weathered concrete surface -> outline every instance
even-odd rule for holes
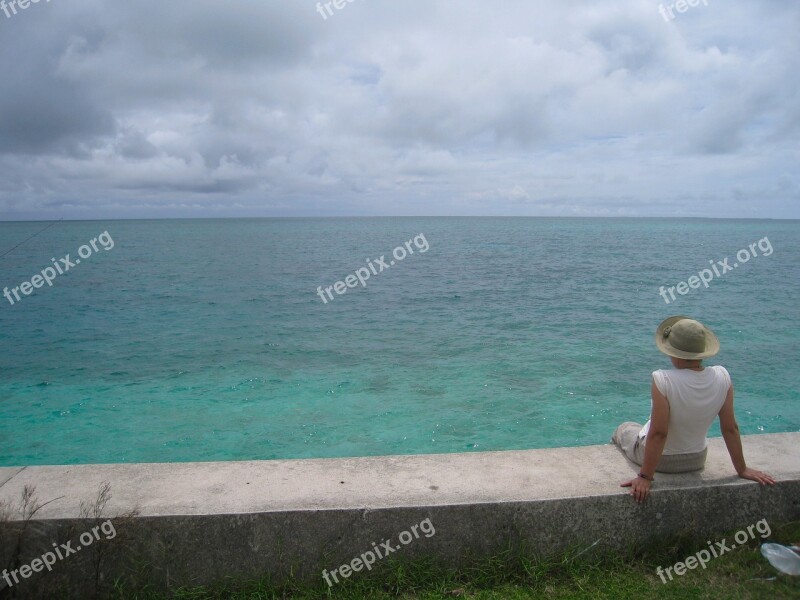
[[[0,468],[0,501],[17,502],[26,486],[35,486],[40,502],[59,498],[40,509],[24,534],[20,565],[91,528],[91,524],[80,520],[79,505],[93,501],[102,482],[109,481],[113,496],[103,515],[117,516],[138,508],[139,518],[116,521],[118,537],[94,545],[57,563],[51,573],[35,574],[12,588],[24,597],[47,597],[55,591],[78,598],[120,576],[161,586],[205,583],[230,576],[256,578],[269,573],[279,580],[293,570],[300,575],[318,579],[323,568],[331,570],[388,539],[397,546],[399,534],[429,517],[437,533],[430,537],[421,536],[391,556],[430,555],[454,565],[468,556],[481,557],[516,542],[544,554],[601,540],[593,550],[616,549],[689,528],[710,535],[766,519],[774,523],[800,519],[800,433],[751,436],[742,438],[748,465],[773,473],[780,483],[770,489],[736,478],[722,440],[711,439],[707,466],[701,473],[658,476],[651,498],[645,506],[636,505],[618,485],[638,471],[613,445],[505,452],[318,460]],[[6,535],[0,558],[5,563],[15,540]]]

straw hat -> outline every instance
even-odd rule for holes
[[[716,355],[720,349],[720,343],[715,334],[701,323],[685,316],[674,316],[666,319],[658,326],[655,336],[656,345],[661,352],[669,356],[690,360],[695,360],[707,358]]]

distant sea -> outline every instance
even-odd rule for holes
[[[607,443],[617,423],[648,418],[650,372],[670,365],[653,344],[655,327],[666,316],[682,313],[703,321],[719,335],[723,351],[707,364],[724,364],[734,379],[738,420],[744,434],[800,431],[800,221],[528,218],[344,218],[58,222],[0,259],[0,288],[18,286],[69,253],[74,262],[80,247],[107,230],[115,247],[98,251],[13,305],[0,296],[0,465],[201,461],[467,452]],[[760,255],[666,305],[658,287],[674,286],[726,256],[733,265],[737,252],[766,237],[774,250],[770,256]],[[394,249],[422,234],[429,245],[369,279],[326,303],[316,294],[383,255],[388,263]],[[0,255],[44,228],[48,223],[0,223]]]

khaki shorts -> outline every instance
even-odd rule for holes
[[[618,446],[631,461],[641,466],[644,459],[646,438],[639,438],[639,433],[643,426],[633,422],[627,422],[620,425],[616,430],[611,441]],[[707,448],[700,452],[687,454],[662,455],[655,471],[665,473],[677,473],[694,471],[703,469],[706,460]]]

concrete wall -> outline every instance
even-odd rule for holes
[[[17,514],[0,533],[0,564],[7,565],[21,538],[17,567],[71,539],[73,548],[81,545],[78,536],[107,518],[138,511],[138,515],[113,519],[116,536],[107,540],[101,531],[91,545],[4,591],[23,597],[88,597],[120,576],[161,588],[208,583],[228,577],[259,578],[268,573],[278,581],[292,571],[309,580],[321,580],[321,569],[332,570],[391,539],[392,558],[430,556],[451,565],[497,553],[513,542],[541,553],[559,552],[570,546],[587,547],[599,540],[592,552],[615,550],[688,529],[710,536],[765,520],[777,523],[800,519],[800,433],[747,436],[743,439],[748,465],[771,472],[780,482],[767,489],[736,478],[721,439],[711,440],[706,470],[695,474],[658,475],[650,501],[637,506],[618,484],[638,472],[612,445],[525,451],[322,460],[8,468],[0,470],[0,501],[18,504],[26,486],[35,486],[39,502],[49,502],[25,525]],[[102,483],[109,482],[112,496],[98,520],[82,518],[80,505],[93,502]],[[428,537],[418,527],[416,539],[409,529],[427,518],[436,532]],[[399,535],[409,530],[409,544],[400,544]]]

